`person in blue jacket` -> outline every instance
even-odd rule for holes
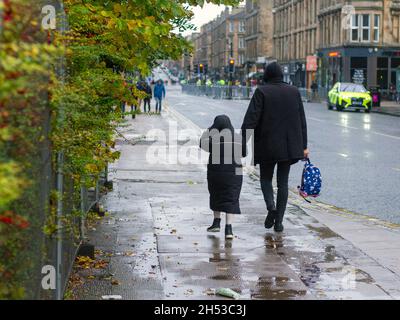
[[[160,80],[158,80],[154,88],[154,97],[156,100],[156,113],[161,113],[162,105],[162,101],[165,97],[166,93],[165,87],[162,81]]]

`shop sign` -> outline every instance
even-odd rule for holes
[[[318,60],[316,56],[307,56],[307,61],[306,70],[309,72],[316,72],[318,68]]]
[[[336,51],[335,52],[331,52],[327,55],[330,57],[340,57],[340,52]]]
[[[364,84],[365,80],[365,76],[364,71],[363,69],[355,69],[354,71],[353,78],[353,82],[357,84]]]
[[[283,73],[285,74],[289,74],[290,73],[289,70],[289,66],[288,65],[284,65],[283,68]]]

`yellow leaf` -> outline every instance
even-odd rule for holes
[[[134,30],[137,26],[137,22],[135,20],[131,20],[127,22],[128,27],[129,31],[130,31]]]

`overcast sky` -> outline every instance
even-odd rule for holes
[[[203,8],[199,7],[196,7],[193,9],[194,15],[192,22],[197,28],[197,31],[200,31],[200,27],[206,23],[212,20],[218,16],[224,9],[225,7],[224,5],[218,6],[219,5],[209,4],[207,2]],[[192,31],[188,32],[187,31],[184,35],[192,33]]]
[[[197,27],[197,28],[196,32],[200,32],[200,27],[210,21],[214,19],[225,9],[225,5],[218,5],[206,3],[205,4],[202,8],[198,6],[193,8],[194,16],[191,22]],[[185,36],[193,32],[194,31],[188,31],[184,33]],[[240,5],[245,5],[245,1],[241,1]]]

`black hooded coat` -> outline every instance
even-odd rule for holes
[[[204,150],[210,153],[207,171],[208,188],[210,195],[210,210],[234,214],[241,214],[239,200],[243,180],[241,159],[246,156],[246,144],[242,142],[242,136],[235,133],[229,117],[222,115],[216,117],[212,126],[203,133],[200,143],[200,147]]]
[[[246,136],[246,130],[254,129],[254,164],[289,161],[295,163],[304,158],[304,150],[307,149],[307,127],[305,114],[302,99],[298,89],[284,82],[281,67],[276,63],[272,63],[267,66],[264,76],[264,80],[266,84],[257,88],[249,106],[242,125],[242,135]]]

